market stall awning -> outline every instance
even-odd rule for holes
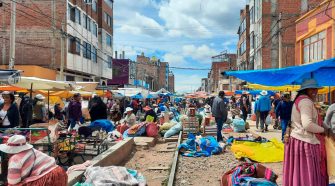
[[[293,85],[275,86],[268,86],[256,84],[249,84],[244,86],[247,88],[257,90],[263,90],[280,91],[298,91],[296,90],[300,89],[300,85]],[[328,87],[324,87],[321,89],[319,89],[318,93],[321,94],[325,94],[329,92],[330,91],[334,91],[335,89],[335,87],[331,87],[327,86]]]
[[[253,83],[264,85],[272,86],[293,85],[297,85],[301,84],[302,80],[306,78],[311,78],[311,77],[315,78],[320,85],[325,86],[335,86],[335,58],[327,60],[299,66],[288,67],[279,69],[252,70],[244,71],[228,71],[221,73],[224,75],[233,76],[246,81]]]
[[[21,77],[20,81],[12,85],[14,85],[14,86],[30,90],[31,88],[34,90],[71,90],[72,88],[71,84],[69,83],[64,82],[60,81],[56,81],[44,79],[33,77]]]
[[[19,91],[26,90],[26,89],[14,86],[6,85],[2,86],[0,86],[0,91]]]
[[[0,82],[7,84],[11,84],[15,83],[20,80],[19,79],[21,74],[19,74],[23,71],[15,70],[0,70]]]

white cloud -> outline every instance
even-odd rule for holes
[[[219,52],[214,49],[210,48],[206,45],[202,45],[198,47],[197,47],[194,45],[184,45],[182,48],[184,57],[185,56],[188,56],[197,61],[200,63],[205,64],[210,62],[212,56],[216,55]]]
[[[177,92],[191,92],[198,89],[201,85],[201,81],[202,77],[196,74],[191,75],[185,74],[175,73],[175,79],[177,79],[175,82],[175,88]]]
[[[153,19],[140,14],[141,13],[135,13],[135,15],[134,17],[123,24],[121,26],[119,29],[120,32],[126,33],[130,33],[136,35],[145,35],[155,37],[164,35],[163,34],[164,28],[158,23]]]
[[[171,0],[161,4],[159,11],[159,15],[166,23],[166,27],[169,31],[169,36],[175,37],[178,36],[184,36],[192,38],[205,38],[210,37],[213,35],[236,35],[236,31],[239,24],[239,10],[246,3],[242,1],[222,0],[209,0],[205,1],[201,0]]]
[[[175,66],[180,67],[186,65],[187,63],[182,55],[175,53],[168,53],[163,56],[163,61],[169,62],[170,67],[171,66]]]

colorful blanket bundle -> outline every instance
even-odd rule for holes
[[[243,163],[225,173],[224,174],[221,179],[221,186],[233,186],[237,185],[250,186],[254,185],[265,186],[273,186],[277,185],[276,180],[278,177],[272,170],[260,164],[256,163]]]

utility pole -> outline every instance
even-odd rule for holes
[[[2,63],[4,66],[6,59],[6,43],[4,37],[2,40],[3,45],[2,43]],[[6,30],[5,17],[7,16],[4,16],[6,12],[5,11],[4,7],[1,9],[3,10],[2,13],[3,14],[2,19],[2,30],[4,34]],[[0,7],[2,7],[2,1],[0,0]]]
[[[282,14],[280,11],[279,15],[278,26],[279,24],[278,29],[278,35],[279,51],[279,68],[282,68],[282,37],[281,33],[282,25],[281,18],[282,20]]]
[[[10,70],[14,69],[15,59],[15,41],[16,23],[16,3],[15,1],[11,1],[11,19],[10,42],[10,49],[9,64],[9,68]]]
[[[64,52],[65,54],[64,49],[65,49],[64,44],[64,39],[65,35],[64,28],[64,23],[62,23],[61,38],[61,57],[60,72],[60,80],[63,81],[64,81]]]

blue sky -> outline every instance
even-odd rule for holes
[[[236,33],[239,25],[239,12],[246,4],[244,0],[114,0],[114,50],[126,52],[126,57],[135,60],[136,56],[144,52],[146,56],[150,57],[155,56],[170,63],[170,66],[179,67],[206,68],[210,68],[211,64],[211,56],[216,55],[225,50],[235,53],[238,37]],[[198,88],[201,83],[201,78],[207,77],[208,71],[172,70],[175,75],[175,88],[177,92],[189,92]]]

